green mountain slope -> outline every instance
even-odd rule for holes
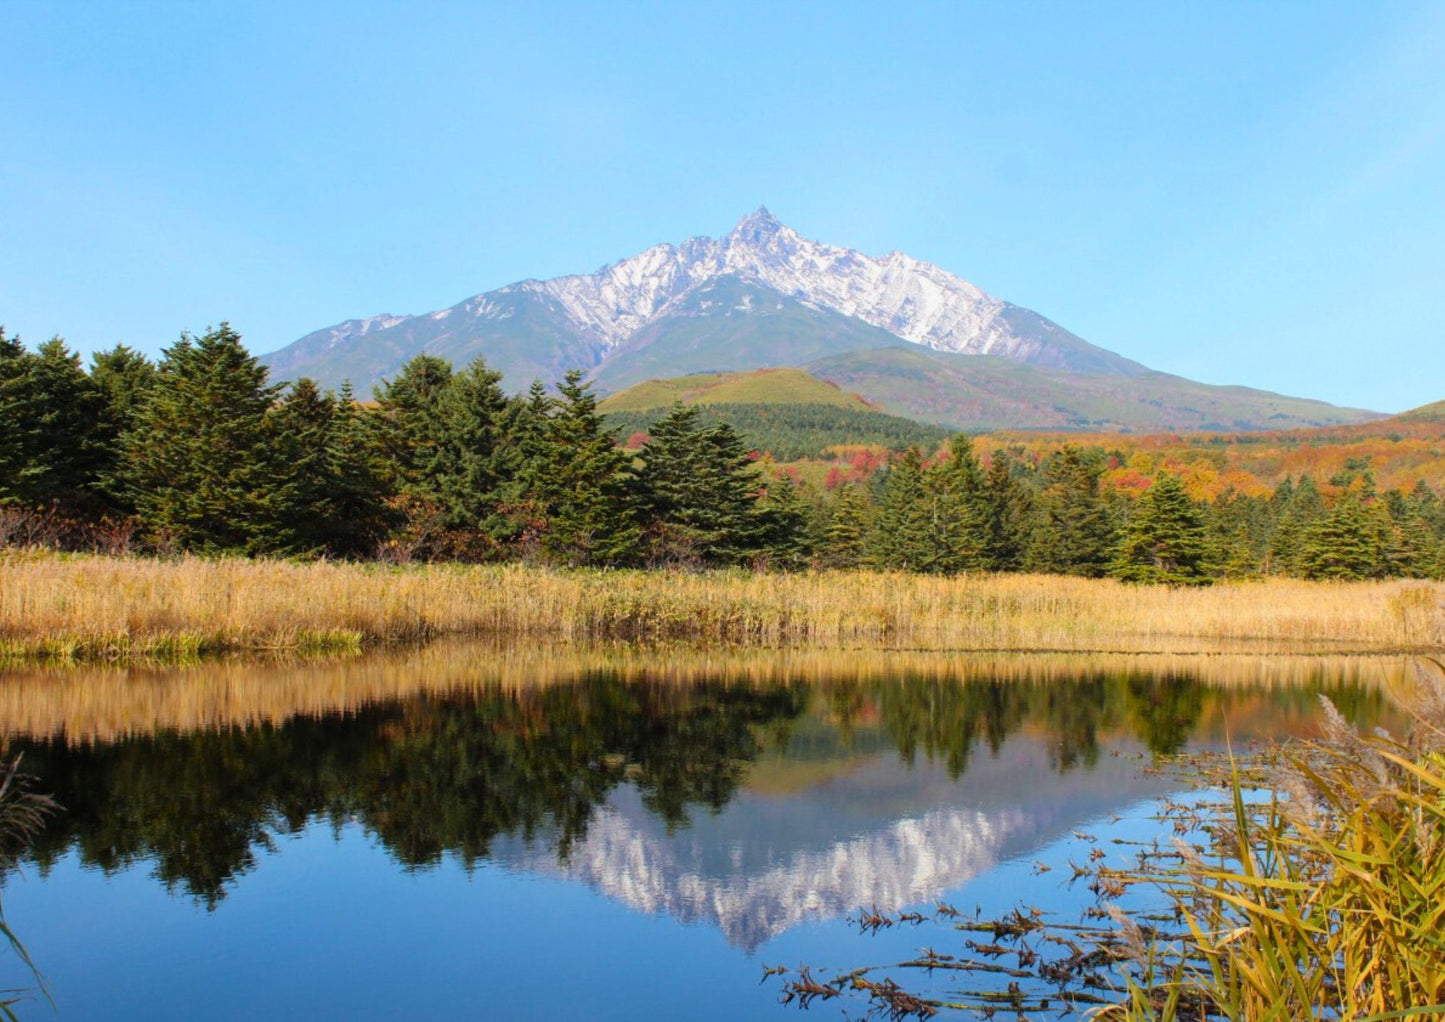
[[[552,300],[537,293],[498,291],[462,302],[444,311],[425,316],[391,318],[349,322],[308,335],[284,349],[259,357],[276,381],[309,376],[325,387],[337,388],[344,380],[350,380],[358,394],[365,397],[380,380],[394,376],[407,360],[422,353],[448,358],[458,369],[480,356],[489,366],[502,372],[504,388],[521,392],[536,378],[551,384],[571,368],[595,366],[602,354],[596,343],[579,338],[562,309]]]
[[[897,338],[882,329],[825,309],[814,307],[767,287],[729,275],[720,277],[691,293],[666,316],[645,327],[609,355],[593,376],[604,391],[617,391],[651,378],[668,378],[688,374],[744,371],[761,367],[796,366],[821,357],[898,343]]]
[[[858,395],[844,392],[834,384],[817,379],[799,368],[771,368],[735,373],[686,375],[673,379],[649,380],[607,397],[598,405],[603,412],[666,409],[679,400],[686,404],[797,404],[828,405],[860,411],[875,411],[879,410]]]
[[[894,346],[821,358],[803,366],[811,373],[877,403],[890,412],[958,429],[979,430],[1028,428],[1136,432],[1271,430],[1356,423],[1380,418],[1374,413],[1242,387],[1207,385],[1151,370],[1129,377],[1078,373],[987,356],[949,354],[920,347]]]
[[[736,429],[751,447],[785,461],[821,457],[828,448],[840,445],[868,445],[897,450],[916,445],[932,451],[953,432],[944,428],[874,411],[860,411],[834,405],[800,404],[706,404],[702,404],[701,420],[705,425],[724,421]],[[664,416],[665,409],[614,411],[606,415],[607,426],[624,440],[637,433],[647,433],[651,424]]]
[[[664,380],[649,380],[602,400],[598,409],[607,414],[608,425],[623,438],[645,431],[677,401],[702,406],[704,423],[727,422],[745,436],[751,445],[784,460],[818,457],[830,446],[845,444],[879,445],[894,450],[917,444],[932,450],[950,434],[948,429],[881,412],[858,395],[843,392],[833,384],[818,379],[799,369],[783,368],[728,374],[699,374]]]

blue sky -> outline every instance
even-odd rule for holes
[[[1157,368],[1216,383],[1241,383],[1392,412],[1445,397],[1445,3],[613,4],[0,2],[0,322],[32,343],[58,333],[84,352],[123,341],[153,354],[180,334],[227,318],[259,353],[354,315],[425,312],[518,279],[587,271],[658,242],[721,232],[761,202],[804,235],[877,253],[895,249],[932,261],[1099,344]]]

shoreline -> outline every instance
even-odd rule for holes
[[[178,662],[233,656],[335,656],[456,637],[505,641],[671,643],[727,647],[999,652],[1283,653],[1392,655],[1437,652],[1445,645],[1445,583],[1408,580],[1345,583],[1274,579],[1192,588],[1170,588],[1064,576],[984,574],[936,576],[864,571],[817,571],[794,573],[563,570],[517,565],[386,565],[187,557],[174,559],[0,552],[0,664]]]

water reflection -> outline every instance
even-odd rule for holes
[[[784,658],[684,652],[663,662],[624,651],[503,651],[455,647],[337,665],[223,665],[189,670],[109,672],[32,674],[4,685],[4,720],[27,764],[66,809],[43,833],[31,857],[44,871],[74,849],[84,864],[115,872],[145,862],[164,885],[214,909],[283,835],[360,824],[406,869],[424,870],[446,856],[574,880],[637,909],[717,926],[733,945],[752,948],[805,919],[835,916],[869,904],[888,911],[933,897],[998,863],[1163,789],[1163,782],[1140,775],[1132,753],[1175,753],[1188,743],[1284,736],[1307,727],[1321,689],[1359,723],[1390,722],[1389,700],[1374,677],[1396,670],[1394,663],[1207,659],[1021,658],[799,654]]]

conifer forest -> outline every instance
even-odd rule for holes
[[[971,437],[956,433],[940,446],[868,451],[864,470],[813,482],[733,425],[680,403],[637,430],[611,422],[578,371],[514,397],[501,390],[501,375],[479,360],[459,370],[437,356],[419,355],[372,395],[324,391],[309,379],[274,383],[229,325],[183,336],[154,362],[124,346],[95,354],[89,367],[57,337],[32,349],[0,334],[0,544],[104,552],[229,554],[389,561],[525,561],[559,566],[865,568],[944,574],[979,571],[1052,573],[1175,585],[1274,575],[1315,579],[1440,578],[1445,575],[1445,502],[1424,479],[1409,488],[1380,489],[1367,469],[1339,478],[1287,477],[1268,493],[1229,488],[1201,500],[1165,468],[1130,488],[1110,484],[1105,473],[1118,459],[1102,445],[1063,442],[1051,447],[991,441],[982,455]]]

